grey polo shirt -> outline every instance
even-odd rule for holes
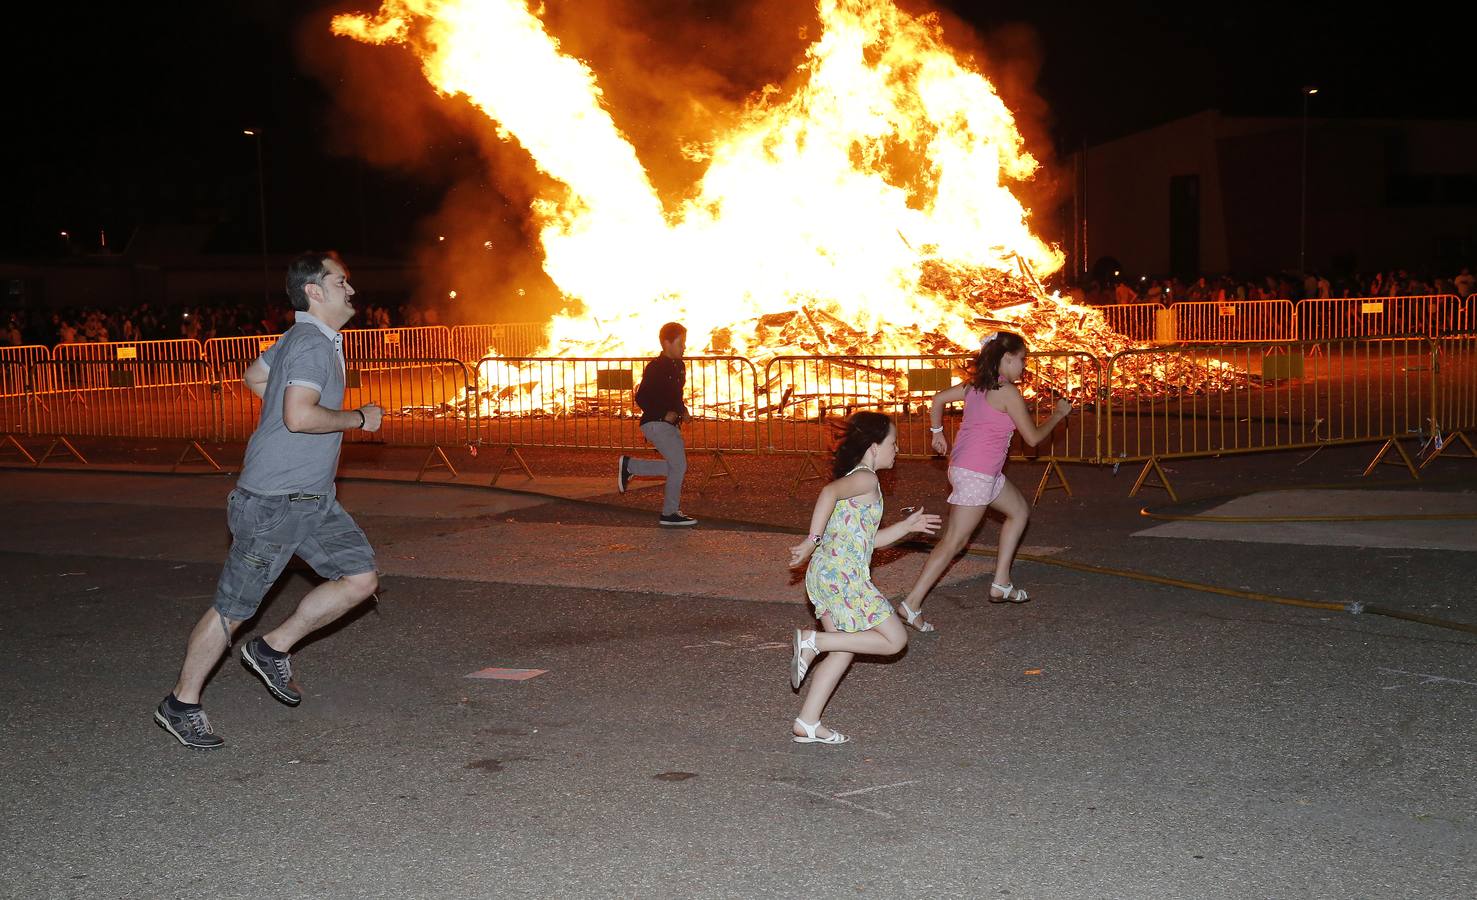
[[[345,391],[345,368],[341,334],[306,312],[296,312],[296,324],[258,358],[270,371],[263,396],[260,420],[248,443],[238,486],[257,494],[328,493],[332,490],[342,439],[342,431],[323,434],[294,433],[288,430],[282,417],[286,387],[299,386],[314,389],[320,394],[319,404],[330,409],[341,409]]]

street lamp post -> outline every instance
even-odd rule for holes
[[[1301,187],[1299,273],[1306,276],[1307,189],[1308,110],[1309,98],[1318,92],[1318,88],[1305,85],[1302,89],[1301,150],[1301,173],[1300,177]]]
[[[265,204],[262,134],[261,129],[244,129],[242,134],[252,137],[255,143],[259,201],[260,247],[262,260],[264,301],[270,305],[270,292],[267,253],[267,230]]]

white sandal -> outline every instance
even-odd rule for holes
[[[808,671],[810,664],[804,659],[802,654],[804,650],[809,650],[818,655],[819,651],[815,643],[816,631],[811,629],[809,638],[803,638],[804,630],[797,627],[794,631],[792,659],[790,669],[790,678],[793,689],[798,690]]]
[[[905,623],[921,633],[930,633],[936,630],[932,624],[926,621],[919,624],[918,621],[921,617],[921,611],[915,611],[910,608],[905,601],[901,601],[899,605],[899,610]]]
[[[829,737],[817,737],[816,732],[821,725],[819,721],[813,724],[809,724],[797,717],[794,722],[802,728],[806,733],[805,735],[792,735],[792,741],[799,743],[815,743],[835,745],[848,742],[849,738],[842,734],[833,730]]]
[[[988,600],[993,603],[1002,603],[1006,602],[1017,603],[1023,603],[1029,601],[1029,596],[1026,591],[1016,588],[1012,583],[1004,585],[991,582],[991,589],[1002,591],[1002,596],[989,595]]]

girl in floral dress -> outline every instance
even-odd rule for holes
[[[884,505],[876,472],[891,467],[896,455],[896,430],[888,417],[879,413],[861,412],[849,417],[834,455],[833,474],[836,479],[822,488],[812,516],[809,538],[791,549],[791,566],[797,566],[810,557],[806,578],[807,593],[824,630],[795,629],[790,682],[797,691],[817,656],[826,655],[815,667],[810,690],[792,727],[793,740],[800,743],[843,744],[848,738],[819,724],[821,713],[856,653],[887,656],[900,652],[907,644],[906,630],[894,615],[890,604],[870,580],[870,563],[874,548],[885,547],[914,532],[935,533],[941,517],[916,509],[905,519],[879,530]]]

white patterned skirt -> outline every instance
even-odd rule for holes
[[[962,467],[950,466],[948,470],[948,477],[953,491],[947,499],[948,504],[959,506],[987,506],[996,500],[1003,491],[1007,481],[1003,474],[992,476]]]

